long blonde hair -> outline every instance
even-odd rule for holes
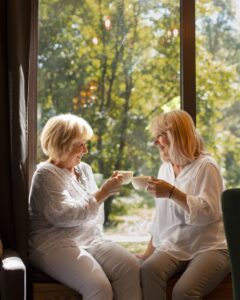
[[[155,138],[162,133],[166,133],[170,143],[169,150],[169,158],[172,163],[183,166],[191,162],[197,158],[200,154],[204,152],[204,145],[203,141],[201,137],[198,133],[191,117],[188,113],[182,110],[176,110],[169,112],[160,114],[153,119],[151,123],[151,132]]]

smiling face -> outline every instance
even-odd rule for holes
[[[159,147],[160,154],[161,160],[166,161],[170,161],[172,164],[180,166],[185,166],[195,160],[204,150],[203,142],[196,130],[194,123],[190,115],[186,112],[182,110],[175,110],[168,112],[159,114],[152,120],[151,125],[151,129],[153,136],[155,139],[155,145]]]
[[[73,144],[69,153],[67,157],[64,161],[61,161],[61,166],[65,168],[70,170],[80,163],[83,156],[88,153],[88,149],[86,143],[86,141],[80,141],[80,140],[78,141],[73,143]]]
[[[159,149],[160,157],[162,161],[168,161],[170,160],[169,153],[169,149],[170,143],[166,132],[164,132],[160,134],[155,138],[154,143]]]
[[[49,161],[62,168],[66,168],[71,171],[74,167],[79,164],[82,158],[88,151],[86,144],[92,137],[93,131],[90,125],[83,119],[79,117],[69,114],[61,114],[53,117],[48,120],[43,129],[41,135],[41,144],[44,154],[48,156]]]

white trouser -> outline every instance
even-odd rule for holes
[[[43,256],[38,254],[36,251],[29,257],[30,263],[42,270],[60,282],[73,289],[83,296],[83,300],[141,300],[141,291],[139,275],[139,265],[136,258],[122,247],[112,242],[104,242],[93,247],[84,250],[77,247],[60,248],[50,251]]]

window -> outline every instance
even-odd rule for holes
[[[240,68],[239,61],[240,55],[239,40],[240,42],[239,18],[240,8],[239,1],[236,0],[232,1],[196,1],[196,40],[197,54],[196,58],[197,102],[197,126],[204,138],[208,151],[214,154],[222,169],[226,181],[227,187],[237,187],[240,183],[240,156],[239,152],[240,136]]]
[[[109,177],[114,170],[118,169],[133,170],[136,175],[156,175],[159,165],[157,150],[153,146],[147,127],[153,115],[159,112],[180,107],[180,2],[166,1],[98,1],[90,0],[81,2],[60,0],[56,1],[40,0],[38,80],[38,122],[40,130],[47,119],[52,115],[64,112],[71,112],[81,116],[88,120],[94,130],[95,135],[89,146],[89,153],[84,160],[93,166],[94,173],[101,173],[97,177],[101,182],[101,174],[105,178]],[[131,200],[134,205],[153,206],[153,199],[146,199],[147,195],[134,192],[131,186],[123,188],[121,196],[126,205],[122,205],[115,200],[116,210],[127,209]],[[109,211],[111,202],[105,204],[107,216]],[[40,150],[37,159],[42,159]]]
[[[40,0],[39,33],[38,88],[38,127],[39,131],[49,116],[62,112],[70,112],[81,115],[89,121],[95,132],[86,161],[91,164],[95,172],[108,177],[114,169],[132,169],[136,174],[156,174],[158,167],[156,163],[156,151],[152,145],[147,127],[152,116],[158,112],[181,107],[191,114],[206,143],[206,149],[214,155],[221,167],[228,187],[238,186],[240,181],[239,132],[239,74],[240,70],[239,63],[239,14],[240,10],[238,1],[194,1],[182,0],[174,2],[165,0],[161,1],[84,1],[80,7],[76,1],[53,0]],[[130,188],[126,188],[122,196],[128,197]],[[119,204],[118,210],[128,206]],[[39,150],[38,161],[42,158]]]

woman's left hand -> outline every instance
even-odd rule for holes
[[[168,198],[171,190],[172,190],[173,186],[169,183],[163,180],[152,177],[148,181],[147,191],[156,197],[159,197]]]

